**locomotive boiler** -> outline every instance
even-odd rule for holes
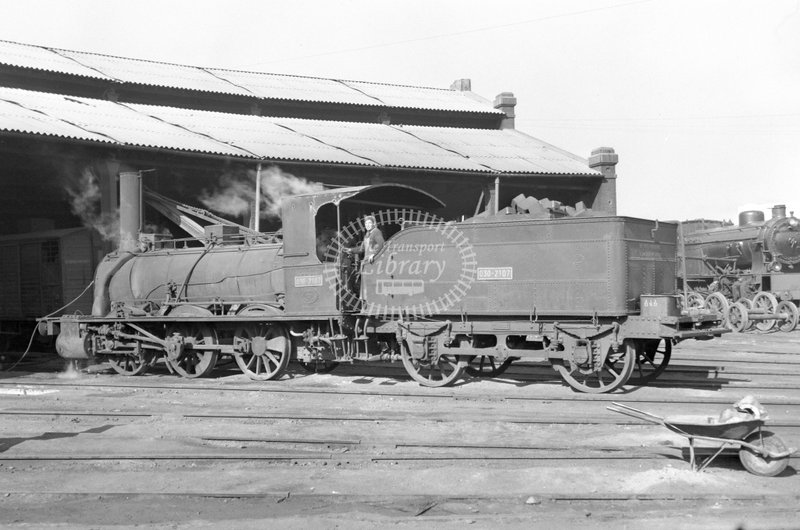
[[[709,339],[724,332],[716,313],[682,313],[675,287],[677,225],[615,216],[505,210],[459,222],[445,221],[430,213],[444,204],[428,193],[404,185],[386,184],[334,189],[285,198],[281,207],[282,229],[275,234],[247,233],[230,226],[208,226],[204,237],[178,241],[157,241],[139,234],[139,174],[121,174],[121,249],[107,256],[97,269],[92,315],[69,315],[41,320],[42,331],[57,335],[57,352],[66,359],[106,359],[119,373],[137,376],[162,359],[169,369],[187,378],[209,375],[220,357],[233,357],[244,374],[255,380],[279,379],[292,357],[311,370],[329,370],[342,362],[401,361],[413,380],[430,387],[455,383],[475,359],[506,365],[515,360],[550,362],[563,379],[577,391],[608,392],[626,383],[636,369],[656,375],[668,364],[672,344],[688,338]],[[374,216],[387,241],[375,255],[360,263],[349,256],[364,234],[363,217]]]
[[[695,223],[688,223],[689,228],[685,237],[685,273],[683,277],[695,300],[723,314],[728,314],[735,305],[728,321],[735,331],[743,331],[751,324],[764,332],[776,326],[785,331],[792,331],[797,325],[798,318],[797,303],[800,299],[800,221],[793,214],[787,215],[785,206],[777,205],[772,210],[772,217],[766,221],[762,211],[748,211],[740,213],[738,225],[720,224],[709,229]]]

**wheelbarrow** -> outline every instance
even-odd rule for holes
[[[788,448],[780,437],[770,431],[761,429],[765,423],[763,418],[755,417],[751,419],[731,419],[722,423],[719,418],[702,416],[665,418],[619,403],[614,402],[606,409],[666,427],[671,431],[689,438],[690,464],[693,471],[702,471],[726,448],[730,446],[739,448],[739,458],[743,466],[751,473],[761,476],[777,476],[787,467],[791,455],[796,452],[797,448]],[[715,453],[698,463],[694,446],[696,439],[720,444]]]

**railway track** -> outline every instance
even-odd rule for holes
[[[716,349],[705,343],[695,350],[675,351],[671,366],[656,383],[604,396],[571,392],[547,366],[514,366],[499,380],[472,380],[452,388],[420,388],[398,368],[345,366],[330,375],[294,373],[279,381],[256,383],[222,367],[213,379],[181,379],[158,371],[132,379],[97,369],[76,379],[57,378],[57,371],[0,373],[0,526],[20,521],[33,525],[165,524],[176,519],[237,527],[250,520],[291,527],[296,513],[311,514],[318,526],[371,528],[385,523],[458,528],[474,523],[494,527],[499,519],[513,526],[592,526],[609,523],[667,529],[693,512],[698,528],[750,520],[775,528],[797,519],[800,482],[794,457],[786,474],[772,480],[748,474],[730,449],[702,474],[689,471],[687,440],[664,429],[605,410],[615,400],[658,414],[715,414],[747,393],[755,394],[772,415],[768,426],[793,445],[800,445],[800,363],[790,354],[748,352],[752,345],[729,340]],[[791,344],[784,339],[774,344],[787,349]],[[699,455],[709,455],[712,449],[701,446]]]
[[[712,528],[720,522],[720,512],[743,521],[754,510],[768,514],[760,520],[767,526],[776,527],[795,516],[798,496],[737,494],[723,498],[713,494],[577,494],[568,491],[539,496],[463,495],[351,495],[336,493],[296,493],[285,489],[260,493],[232,492],[228,491],[172,493],[108,492],[102,491],[86,492],[14,493],[12,499],[18,498],[30,509],[19,514],[35,525],[50,522],[45,515],[31,517],[30,512],[45,514],[48,506],[57,505],[69,508],[62,512],[61,519],[65,525],[112,524],[117,520],[138,521],[155,524],[161,520],[153,514],[165,508],[174,521],[207,521],[209,525],[234,523],[241,528],[259,528],[246,519],[253,514],[261,514],[259,525],[269,521],[276,525],[291,527],[297,524],[294,514],[301,513],[321,526],[332,527],[369,528],[391,524],[412,528],[435,526],[439,528],[462,528],[470,524],[479,527],[547,527],[593,528],[607,524],[625,514],[625,523],[634,527],[667,528],[674,519],[685,520],[682,526],[692,528]],[[103,505],[103,510],[88,517],[84,508]],[[16,514],[12,511],[6,515],[11,521]],[[694,514],[687,521],[687,508]]]

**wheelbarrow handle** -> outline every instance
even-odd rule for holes
[[[607,406],[606,408],[612,411],[656,424],[664,425],[664,418],[655,415],[626,405],[615,402],[612,402],[612,406]]]

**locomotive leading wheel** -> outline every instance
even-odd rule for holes
[[[467,356],[440,355],[435,359],[430,357],[419,359],[413,357],[410,349],[411,345],[404,340],[402,348],[402,359],[404,367],[410,376],[423,386],[434,387],[449,386],[461,377],[469,361]]]
[[[113,356],[109,358],[109,364],[118,374],[129,376],[134,376],[143,374],[156,362],[156,355],[148,353],[140,353],[138,354]]]
[[[562,364],[554,365],[566,383],[575,390],[588,393],[604,393],[613,391],[625,384],[633,373],[638,353],[637,347],[633,341],[626,340],[618,352],[610,349],[603,365],[597,369],[588,366],[584,368],[577,366],[571,368]],[[608,347],[606,341],[600,341],[600,347]],[[594,355],[587,355],[590,359]]]
[[[237,328],[234,335],[234,344],[240,345],[241,350],[235,356],[235,360],[241,371],[251,379],[262,381],[279,378],[288,364],[291,354],[289,334],[281,325],[259,322],[244,324]]]
[[[197,324],[179,324],[170,327],[168,335],[177,334],[183,337],[183,348],[179,355],[172,359],[168,354],[166,361],[171,370],[186,378],[195,378],[207,376],[214,368],[218,357],[218,350],[194,349],[195,344],[205,346],[217,344],[217,338],[213,329],[209,326]]]
[[[761,291],[753,299],[753,310],[768,314],[776,314],[778,303],[776,297],[770,293]],[[776,319],[756,321],[755,327],[759,330],[765,332],[770,330],[776,325]]]
[[[494,357],[481,355],[472,360],[465,370],[467,374],[473,377],[497,377],[503,374],[516,358],[511,357],[507,358],[501,363],[498,365],[495,361]]]
[[[797,306],[793,302],[786,300],[779,302],[777,309],[777,313],[780,315],[785,315],[787,318],[779,318],[778,325],[779,329],[784,332],[791,332],[797,327],[800,316]]]
[[[636,385],[645,385],[659,377],[664,371],[670,362],[672,345],[668,339],[662,339],[660,340],[646,340],[637,345],[636,365],[632,375],[628,383]]]
[[[761,454],[743,445],[739,451],[739,458],[744,467],[750,472],[757,475],[770,477],[778,475],[785,470],[789,462],[789,457],[779,458],[772,458]],[[760,430],[751,434],[744,440],[745,442],[765,449],[774,453],[780,453],[788,451],[785,444],[777,435],[770,431]]]

